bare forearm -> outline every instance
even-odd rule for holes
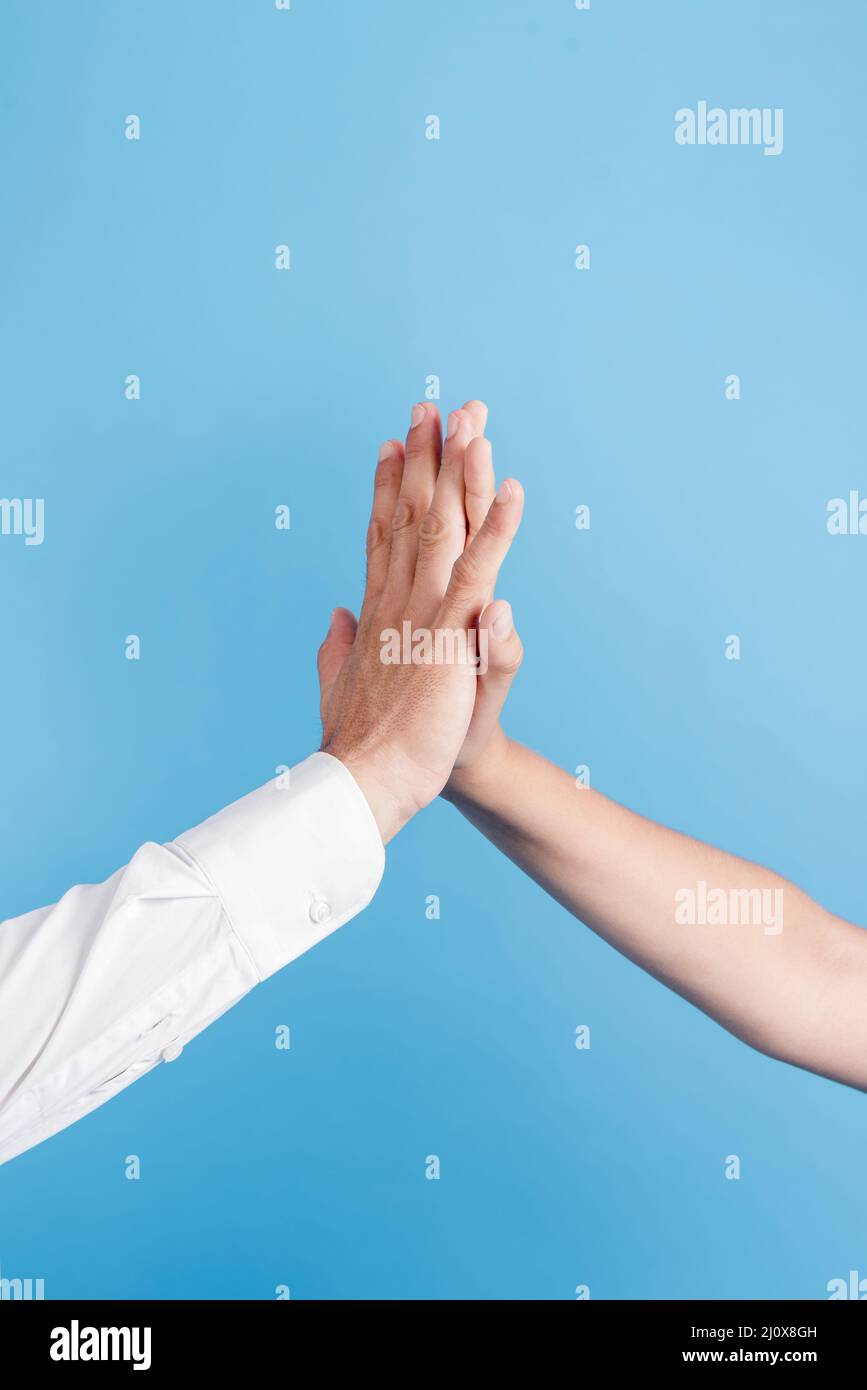
[[[527,749],[503,739],[496,752],[449,788],[448,796],[480,830],[563,905],[616,948],[751,1044],[772,1055],[867,1090],[867,933],[827,913],[793,885],[772,872],[648,821],[586,787],[578,787],[568,774]]]

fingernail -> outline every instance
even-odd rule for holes
[[[510,606],[507,605],[506,609],[499,614],[493,624],[493,632],[498,641],[503,641],[510,637],[514,629],[513,617]]]
[[[394,446],[390,441],[386,441],[380,447],[378,455],[378,461],[382,462],[391,457],[394,451]]]
[[[413,406],[411,418],[411,423],[413,427],[417,426],[424,420],[426,412],[424,406],[420,404],[417,404]]]
[[[496,503],[503,504],[510,500],[512,493],[510,485],[508,481],[503,481],[496,495]]]
[[[448,416],[446,438],[450,438],[456,433],[459,426],[460,420],[459,412],[453,412]]]

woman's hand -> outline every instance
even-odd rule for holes
[[[500,715],[512,682],[522,663],[523,648],[515,627],[511,607],[504,599],[494,599],[493,585],[479,621],[480,647],[485,652],[485,669],[479,673],[473,715],[463,744],[444,792],[446,796],[455,795],[479,776],[489,774],[506,756],[509,742],[500,725]],[[481,526],[496,493],[496,484],[491,444],[484,436],[488,410],[480,401],[470,401],[457,413],[459,422],[454,438],[456,451],[463,449],[463,467],[466,523],[466,544],[470,544]]]

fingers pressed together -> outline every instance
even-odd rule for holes
[[[496,490],[491,445],[484,435],[488,409],[480,401],[471,401],[448,416],[445,438],[438,409],[432,403],[415,404],[406,441],[388,440],[381,448],[375,477],[374,498],[368,534],[368,575],[361,622],[400,612],[419,622],[474,626],[493,596],[498,571],[520,523],[524,495],[519,483],[509,478]]]

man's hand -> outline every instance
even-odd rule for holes
[[[496,622],[498,606],[490,602],[500,567],[518,527],[524,503],[520,483],[508,479],[494,496],[489,446],[480,436],[487,411],[478,402],[451,414],[444,444],[438,410],[429,403],[415,406],[406,445],[390,440],[380,451],[367,544],[367,583],[359,621],[346,609],[335,610],[329,632],[318,654],[324,751],[342,760],[366,794],[385,843],[443,789],[461,752],[471,725],[480,681],[474,662],[478,626]],[[395,633],[404,649],[406,625],[419,660],[393,663]]]

